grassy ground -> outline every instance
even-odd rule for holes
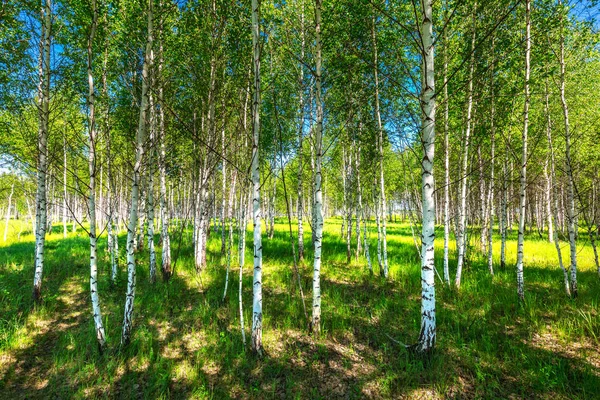
[[[199,277],[194,272],[191,247],[184,245],[178,253],[176,273],[169,284],[148,282],[147,253],[138,254],[138,279],[132,344],[124,350],[118,350],[126,282],[123,258],[118,286],[111,288],[104,239],[100,243],[101,264],[100,292],[110,350],[99,356],[95,345],[88,281],[88,240],[81,231],[64,238],[58,225],[48,237],[43,284],[44,305],[34,309],[31,298],[33,271],[33,237],[15,220],[7,243],[0,243],[0,398],[235,398],[429,398],[448,397],[471,398],[597,398],[600,392],[600,320],[597,307],[600,294],[600,280],[594,269],[591,248],[580,245],[579,298],[569,301],[562,292],[562,274],[556,265],[554,246],[540,239],[528,238],[525,245],[526,304],[518,305],[514,267],[516,239],[510,236],[507,270],[500,270],[496,259],[496,276],[490,277],[485,261],[474,254],[466,268],[460,293],[437,282],[438,343],[436,355],[426,364],[412,357],[389,337],[408,343],[417,339],[420,321],[420,297],[419,259],[408,224],[388,224],[390,280],[369,275],[364,258],[347,266],[339,219],[327,221],[323,249],[323,334],[318,340],[306,334],[307,325],[293,277],[286,222],[277,223],[274,240],[264,239],[264,342],[267,356],[258,360],[242,345],[237,306],[238,268],[233,268],[227,300],[221,303],[224,281],[219,235],[213,235],[209,244],[208,267]],[[245,321],[251,321],[251,256],[247,256],[244,283]],[[309,264],[301,268],[305,294],[310,297],[311,269]],[[436,242],[436,264],[440,273],[443,243]],[[371,253],[376,271],[376,233],[371,231]],[[177,239],[173,239],[174,255],[177,251]]]

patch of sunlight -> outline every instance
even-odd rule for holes
[[[174,381],[181,381],[187,383],[192,383],[198,379],[198,374],[195,368],[191,364],[188,360],[185,359],[176,364],[174,371]]]
[[[411,399],[418,400],[425,399],[432,400],[437,399],[441,399],[444,397],[435,390],[436,389],[430,388],[418,388],[410,391],[406,397],[407,399]]]

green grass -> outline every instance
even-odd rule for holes
[[[110,350],[101,356],[97,353],[89,298],[88,239],[81,230],[64,239],[58,224],[48,236],[43,283],[43,304],[36,308],[32,305],[33,241],[29,226],[12,220],[8,243],[0,243],[0,398],[271,398],[396,398],[401,397],[534,398],[596,398],[600,392],[600,319],[597,308],[600,295],[600,280],[594,268],[592,252],[582,239],[579,248],[579,296],[575,301],[564,297],[554,246],[532,235],[525,243],[526,303],[517,302],[515,270],[516,237],[509,237],[507,270],[499,269],[499,242],[495,258],[496,276],[490,277],[485,260],[474,251],[464,273],[460,292],[443,286],[436,278],[438,330],[437,352],[427,364],[409,354],[389,337],[408,344],[417,340],[420,323],[420,262],[408,224],[388,224],[390,280],[369,275],[364,258],[346,265],[346,245],[339,235],[340,219],[333,219],[326,222],[322,274],[323,335],[317,339],[309,336],[292,270],[287,222],[279,219],[273,240],[264,237],[264,340],[266,356],[259,360],[242,345],[237,306],[237,266],[232,269],[227,300],[221,303],[225,276],[219,235],[211,235],[207,268],[199,277],[194,272],[192,250],[186,236],[177,261],[176,274],[169,283],[149,284],[146,252],[138,253],[138,278],[132,342],[126,349],[118,349],[127,277],[122,256],[118,284],[111,287],[105,236],[100,241],[100,293]],[[251,318],[251,232],[248,232],[247,264],[243,275],[246,329]],[[306,232],[307,264],[301,267],[302,282],[310,312],[311,265],[310,232]],[[443,244],[440,227],[436,244],[436,265],[441,274]],[[371,254],[377,272],[376,231],[371,231]],[[125,236],[120,237],[121,255],[125,246]],[[174,255],[179,241],[173,238]],[[568,261],[568,245],[563,253]]]

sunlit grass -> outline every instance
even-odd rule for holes
[[[263,238],[264,341],[267,356],[259,361],[243,346],[239,324],[237,242],[234,251],[227,299],[221,302],[225,278],[225,258],[220,255],[220,234],[212,234],[208,247],[208,267],[199,275],[195,274],[192,251],[186,231],[181,249],[177,249],[179,231],[174,232],[173,253],[179,255],[171,283],[150,285],[146,251],[139,253],[134,334],[130,345],[123,350],[119,345],[126,280],[124,253],[126,237],[120,236],[121,257],[118,285],[111,286],[105,236],[100,239],[100,294],[110,350],[99,356],[95,344],[88,284],[88,239],[81,228],[63,240],[62,225],[55,225],[47,240],[42,305],[34,308],[30,297],[33,274],[33,240],[31,226],[22,221],[11,221],[7,243],[0,242],[0,393],[3,398],[20,397],[273,398],[391,397],[412,396],[591,398],[600,392],[600,319],[597,309],[600,285],[591,250],[583,235],[578,247],[579,284],[580,295],[575,301],[564,297],[561,272],[557,266],[555,246],[545,239],[529,235],[525,244],[526,303],[518,304],[514,266],[516,258],[516,234],[509,235],[506,270],[499,268],[500,238],[494,236],[494,277],[489,274],[486,257],[478,253],[479,236],[473,231],[470,260],[465,269],[460,292],[444,286],[437,278],[438,353],[427,363],[410,355],[389,338],[411,344],[418,337],[420,322],[420,260],[409,223],[388,223],[390,279],[385,282],[378,274],[375,225],[370,225],[370,251],[375,275],[370,275],[363,255],[355,261],[355,237],[352,243],[352,260],[346,264],[346,244],[340,236],[341,219],[329,219],[325,226],[322,279],[323,333],[319,339],[309,336],[294,273],[287,221],[278,219],[274,239]],[[244,279],[244,317],[249,341],[252,306],[252,235],[248,231]],[[305,226],[306,262],[299,266],[308,313],[311,309],[312,261],[309,226]],[[443,239],[441,226],[436,241],[436,269],[442,274]],[[568,263],[570,249],[562,242],[563,259]],[[453,272],[456,262],[452,242],[450,266]]]

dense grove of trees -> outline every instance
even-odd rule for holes
[[[275,217],[289,221],[290,249],[301,296],[310,292],[313,307],[304,310],[309,331],[320,334],[321,308],[320,270],[327,267],[327,248],[322,246],[324,223],[333,216],[342,219],[341,235],[347,243],[347,260],[363,261],[369,272],[388,279],[388,253],[395,251],[386,239],[386,221],[400,217],[411,222],[416,247],[421,255],[422,283],[421,334],[413,348],[419,352],[430,353],[436,342],[435,282],[460,287],[463,268],[475,252],[486,255],[490,274],[506,265],[506,237],[515,230],[518,242],[514,301],[523,300],[527,285],[524,234],[535,234],[554,242],[567,296],[577,296],[577,248],[583,243],[591,243],[600,275],[596,246],[600,232],[600,42],[595,2],[572,3],[561,0],[420,1],[344,0],[237,1],[214,0],[179,1],[45,0],[38,2],[7,0],[0,5],[0,193],[6,226],[10,218],[28,219],[36,238],[33,295],[35,302],[43,302],[45,235],[60,223],[65,237],[70,230],[83,229],[90,239],[90,304],[100,351],[118,338],[105,338],[98,281],[97,243],[107,239],[112,282],[127,269],[121,344],[126,346],[132,336],[138,250],[147,246],[150,281],[155,282],[157,269],[166,283],[175,271],[178,250],[190,229],[197,273],[205,268],[208,235],[218,235],[226,261],[227,286],[236,240],[241,277],[243,272],[247,224],[252,221],[253,288],[251,347],[262,353],[262,243],[272,238]],[[302,287],[298,263],[313,265],[312,289]],[[434,259],[435,224],[444,234],[443,260]],[[456,238],[457,264],[449,261],[451,234]],[[242,337],[244,330],[241,278],[238,286]],[[118,247],[117,235],[127,232],[126,250]],[[570,259],[562,259],[560,248],[570,246]],[[303,230],[312,231],[312,243],[304,243]],[[377,239],[367,236],[370,225],[376,224]],[[500,255],[491,249],[499,236]]]

